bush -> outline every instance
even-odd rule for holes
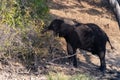
[[[49,11],[48,7],[46,3],[46,0],[0,0],[0,11],[1,15],[0,16],[2,20],[2,22],[7,23],[9,26],[22,28],[30,26],[42,26],[43,24],[44,18],[45,20],[48,16],[48,11]]]
[[[5,57],[11,56],[12,60],[13,59],[21,58],[21,62],[25,64],[25,66],[28,66],[29,64],[33,64],[33,61],[35,61],[33,54],[41,54],[44,52],[41,50],[45,50],[43,48],[44,39],[46,38],[41,38],[41,36],[40,32],[42,29],[44,25],[44,22],[49,18],[48,11],[49,13],[49,9],[47,5],[46,0],[0,0],[0,22],[1,20],[0,27],[0,52],[6,54],[0,54],[0,56]]]

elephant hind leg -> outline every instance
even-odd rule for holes
[[[99,69],[103,72],[105,72],[106,68],[105,55],[105,51],[100,51],[98,55],[100,59],[100,68]]]

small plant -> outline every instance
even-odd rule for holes
[[[69,80],[69,76],[68,76],[63,73],[49,73],[48,78],[48,80]]]
[[[68,75],[66,75],[63,73],[49,73],[48,77],[47,75],[47,80],[96,80],[92,77],[84,74],[77,74],[72,76]]]
[[[96,80],[90,76],[83,74],[78,74],[73,76],[68,80]]]

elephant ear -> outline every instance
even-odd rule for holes
[[[52,30],[56,36],[59,34],[60,27],[63,22],[64,24],[64,21],[59,19],[54,19],[50,24],[48,27],[48,30]]]
[[[59,19],[56,19],[52,21],[51,25],[54,31],[57,32],[58,32],[62,23],[64,23],[64,21]]]
[[[64,23],[62,24],[61,25],[59,29],[59,36],[62,37],[63,37],[70,34],[70,33],[74,31],[74,27],[71,25]]]

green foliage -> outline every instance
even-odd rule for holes
[[[47,76],[48,80],[68,80],[70,76],[68,76],[63,73],[49,73],[48,78]]]
[[[73,76],[68,80],[95,80],[95,79],[87,75],[83,74],[78,74]]]
[[[49,8],[48,8],[46,0],[0,0],[0,34],[1,38],[0,39],[0,51],[5,52],[5,56],[6,54],[8,55],[9,53],[12,58],[13,59],[17,59],[17,57],[21,59],[22,62],[28,65],[33,63],[34,59],[32,58],[34,58],[33,54],[42,54],[44,50],[44,54],[45,53],[45,49],[41,48],[42,43],[44,42],[41,37],[40,31],[41,31],[44,25],[44,22],[49,18],[48,11],[49,13]],[[46,52],[47,54],[47,49]],[[5,57],[7,57],[6,55]]]
[[[47,14],[49,10],[47,4],[46,5],[46,0],[0,0],[0,13],[1,13],[0,17],[2,20],[2,22],[6,23],[10,26],[15,27],[23,28],[27,27],[31,25],[32,26],[39,26],[37,25],[42,26],[43,24],[43,20],[48,17],[48,14]]]
[[[87,75],[83,74],[79,74],[71,76],[70,75],[66,75],[63,73],[49,73],[48,78],[47,76],[48,80],[95,80],[95,79]]]

